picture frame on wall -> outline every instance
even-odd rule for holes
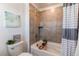
[[[21,24],[20,15],[15,15],[17,14],[7,11],[5,11],[5,17],[6,27],[9,28],[17,28],[21,26]]]

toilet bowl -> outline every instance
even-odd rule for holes
[[[18,56],[32,56],[32,54],[28,53],[22,53]]]

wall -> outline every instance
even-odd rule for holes
[[[24,23],[26,21],[24,20],[25,19],[25,15],[29,13],[27,13],[25,14],[25,8],[28,8],[28,5],[26,4],[26,7],[25,4],[17,4],[17,3],[15,3],[13,4],[12,2],[11,4],[5,3],[5,4],[0,4],[0,55],[8,55],[8,52],[7,52],[7,46],[6,46],[6,42],[7,40],[11,39],[14,34],[21,34],[22,35],[22,39],[24,39],[24,38],[27,39],[27,40],[25,40],[27,42],[28,41],[28,29],[26,31],[25,33],[27,32],[27,34],[24,34],[24,29],[25,29],[25,26],[24,26],[25,24]],[[20,28],[7,28],[5,27],[4,11],[7,10],[15,13],[21,15],[21,27]],[[28,28],[28,24],[26,24],[27,28]],[[28,21],[28,17],[26,16],[27,17],[27,21]],[[29,22],[26,22],[29,23]],[[24,36],[24,35],[26,35]],[[27,36],[25,37],[25,36]],[[28,10],[27,10],[28,11]],[[26,38],[27,37],[27,38]]]
[[[44,26],[43,27],[41,30],[41,39],[47,39],[47,40],[60,43],[61,41],[61,37],[62,33],[61,35],[62,31],[62,25],[63,11],[63,7],[58,7],[54,8],[52,7],[51,9],[44,11],[40,13],[41,17],[41,22],[40,26]]]
[[[30,40],[31,44],[32,44],[39,40],[39,29],[38,29],[40,22],[40,14],[36,8],[32,6],[34,5],[30,4],[29,7],[30,5],[30,10],[29,8],[30,14]]]
[[[23,15],[24,15],[23,28],[24,37],[25,41],[24,39],[25,43],[25,47],[29,53],[30,45],[30,36],[29,38],[30,32],[29,34],[30,30],[30,26],[29,28],[30,24],[29,15],[29,3],[26,3],[24,9],[25,7],[24,11]]]

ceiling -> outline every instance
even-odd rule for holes
[[[44,8],[57,5],[62,3],[33,3],[39,8]]]

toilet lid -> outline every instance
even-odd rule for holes
[[[32,54],[28,53],[23,53],[18,56],[32,56]]]

